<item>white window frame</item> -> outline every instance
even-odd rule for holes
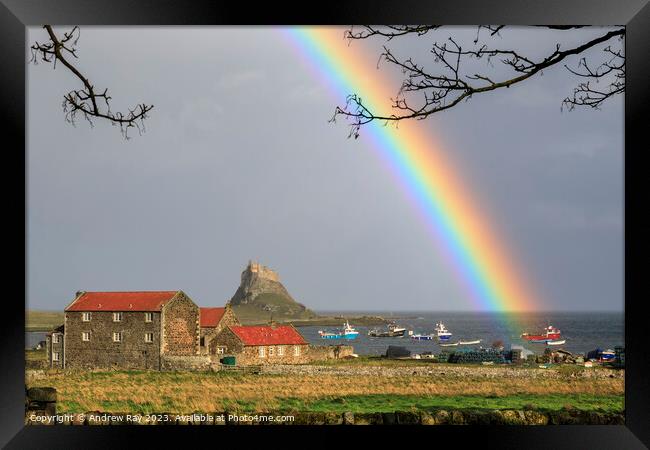
[[[113,342],[118,343],[123,341],[123,333],[121,332],[113,332]],[[118,338],[119,336],[119,339],[115,339]]]
[[[153,313],[151,312],[145,312],[145,321],[146,323],[150,323],[153,322]]]
[[[60,361],[60,353],[58,352],[53,352],[52,355],[52,361],[56,362]]]
[[[299,345],[295,345],[294,348],[294,356],[300,356],[300,347]]]
[[[274,346],[269,346],[268,349],[268,356],[270,357],[274,356],[275,352],[275,350]]]
[[[280,345],[277,349],[278,350],[277,353],[278,356],[284,356],[284,346]]]
[[[260,346],[258,351],[259,353],[259,358],[264,358],[266,357],[265,352],[265,348],[264,346]]]
[[[148,343],[153,343],[154,337],[154,333],[150,332],[151,333],[145,333],[144,338],[145,342]],[[150,335],[151,339],[149,341],[148,338]]]
[[[82,312],[82,322],[90,322],[91,320],[91,312]]]
[[[123,318],[123,313],[121,312],[113,312],[113,322],[121,322]]]
[[[60,342],[59,336],[61,336],[57,333],[53,334],[52,335],[52,343],[55,344],[59,344]]]
[[[90,332],[82,332],[82,341],[87,342],[91,341],[90,340]]]
[[[225,352],[225,347],[220,346],[216,348],[216,354],[223,355]]]

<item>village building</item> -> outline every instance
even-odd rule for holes
[[[64,359],[63,347],[64,335],[64,326],[62,325],[57,327],[51,332],[46,335],[46,356],[50,368],[62,368]]]
[[[199,355],[200,345],[199,307],[184,293],[180,291],[117,292],[78,292],[76,298],[65,308],[64,323],[60,342],[61,333],[51,333],[48,356],[51,366],[64,368],[147,369],[160,370],[166,357],[189,357]]]
[[[223,354],[235,356],[237,365],[297,364],[309,362],[309,344],[292,325],[278,325],[273,324],[262,326],[229,326],[223,329],[214,340],[214,345],[218,347]]]
[[[224,351],[224,347],[216,345],[214,339],[226,326],[237,326],[241,324],[235,315],[229,303],[224,307],[200,307],[200,347],[202,355],[211,355],[215,356],[222,355]]]

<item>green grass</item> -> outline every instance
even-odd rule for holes
[[[291,411],[334,412],[344,412],[348,411],[361,413],[403,411],[415,410],[420,411],[427,411],[439,409],[534,409],[540,411],[553,411],[571,408],[586,411],[595,411],[611,413],[621,413],[624,408],[624,395],[597,396],[584,394],[570,395],[535,395],[521,394],[503,397],[491,396],[432,396],[384,395],[378,394],[323,398],[311,400],[292,398],[280,399],[280,410]]]
[[[50,331],[54,328],[64,323],[64,313],[61,311],[49,311],[27,310],[26,313],[26,331]]]
[[[45,349],[40,349],[42,350],[26,350],[25,353],[25,359],[28,361],[45,361],[47,357],[47,354]]]

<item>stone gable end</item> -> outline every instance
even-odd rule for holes
[[[167,355],[180,356],[199,355],[199,350],[200,328],[199,322],[200,318],[199,307],[186,295],[181,290],[177,295],[162,308],[162,327],[163,333],[161,353]]]

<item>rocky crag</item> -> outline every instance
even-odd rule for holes
[[[287,290],[280,281],[279,275],[271,269],[256,262],[250,261],[241,275],[241,281],[240,285],[231,299],[230,303],[236,315],[244,322],[267,321],[271,318],[275,320],[310,319],[318,316],[299,302],[293,299]]]

